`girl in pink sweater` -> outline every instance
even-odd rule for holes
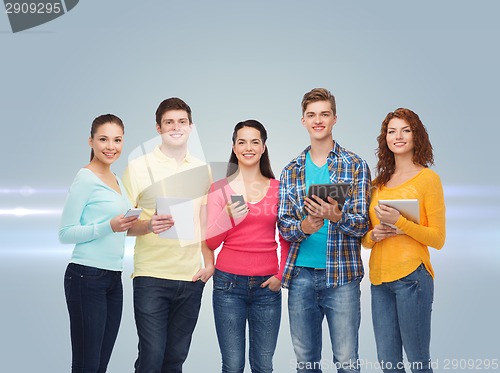
[[[227,177],[214,183],[211,187],[208,199],[208,210],[207,245],[214,250],[223,245],[217,257],[214,276],[213,305],[216,330],[222,358],[222,372],[243,372],[245,365],[245,338],[247,321],[249,330],[249,360],[252,371],[265,372],[272,372],[272,359],[276,346],[281,316],[281,278],[289,244],[280,237],[278,246],[276,225],[277,221],[278,189],[279,183],[275,178],[271,168],[266,144],[267,132],[262,124],[254,120],[248,120],[235,125],[232,140],[233,144],[227,172]],[[235,202],[235,195],[242,195],[245,203]]]

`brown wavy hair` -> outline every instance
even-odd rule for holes
[[[388,182],[395,170],[395,158],[393,152],[389,149],[386,138],[389,123],[391,119],[396,118],[403,120],[410,125],[413,136],[414,147],[413,162],[423,166],[428,167],[434,164],[433,150],[426,128],[416,113],[409,109],[405,108],[399,108],[394,111],[388,113],[382,123],[380,133],[377,138],[378,146],[376,153],[378,160],[376,168],[376,178],[373,183],[376,187],[384,185]]]

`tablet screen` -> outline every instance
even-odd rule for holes
[[[344,204],[346,199],[350,192],[350,184],[344,183],[332,183],[330,184],[312,184],[309,188],[307,197],[308,195],[309,199],[312,195],[316,195],[322,199],[326,202],[328,202],[327,197],[329,196],[337,201],[339,205],[339,209],[342,210]]]

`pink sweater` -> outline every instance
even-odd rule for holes
[[[211,249],[215,250],[223,243],[222,249],[217,257],[216,268],[222,271],[234,274],[248,276],[261,276],[274,275],[281,280],[282,274],[289,248],[289,244],[280,235],[279,237],[281,251],[280,260],[278,264],[278,244],[276,240],[277,228],[277,211],[279,188],[279,180],[270,179],[270,186],[264,198],[256,203],[247,203],[250,211],[245,217],[235,220],[229,217],[226,206],[230,198],[231,194],[235,194],[225,178],[212,184],[208,197],[208,222],[206,242]]]

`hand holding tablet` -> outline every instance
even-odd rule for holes
[[[350,184],[344,183],[332,183],[328,184],[314,184],[310,185],[307,196],[310,199],[314,194],[320,198],[324,201],[328,203],[328,196],[336,200],[338,203],[339,210],[342,210],[346,199],[349,193],[350,189]]]
[[[399,199],[395,200],[379,200],[378,203],[380,205],[384,205],[396,209],[402,215],[407,219],[416,223],[416,224],[420,224],[420,217],[419,204],[418,199]],[[385,224],[397,229],[396,233],[401,234],[405,233],[399,229],[392,224],[390,224],[381,220],[381,224]]]

